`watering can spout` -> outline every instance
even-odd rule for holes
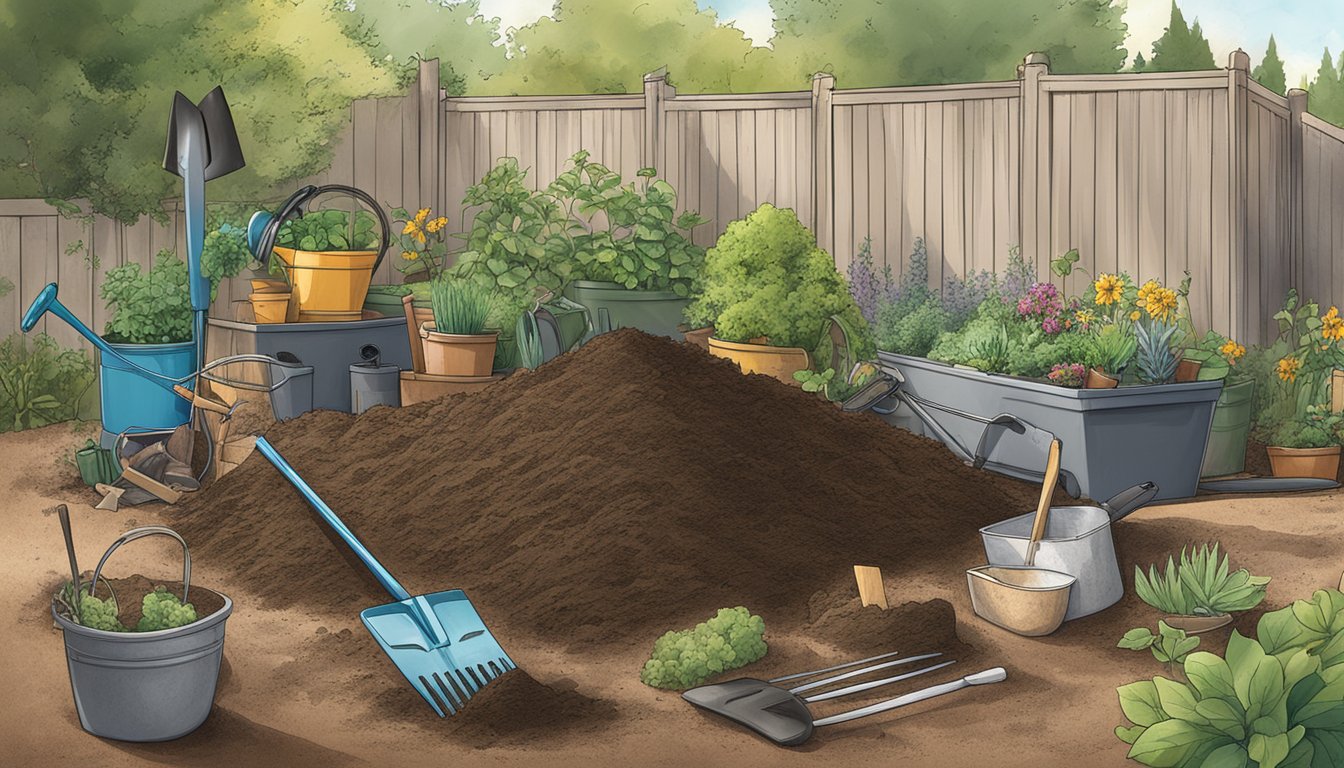
[[[24,314],[21,321],[21,328],[24,333],[31,331],[42,317],[52,308],[53,304],[58,304],[57,300],[58,290],[56,283],[50,283],[43,289],[33,301]]]

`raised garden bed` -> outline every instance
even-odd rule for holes
[[[1023,378],[981,372],[910,356],[879,351],[880,362],[898,368],[905,377],[904,390],[939,404],[988,417],[1007,412],[1056,435],[1063,443],[1062,469],[1075,477],[1084,496],[1103,500],[1135,484],[1150,481],[1159,486],[1158,500],[1195,496],[1215,405],[1222,388],[1221,380],[1110,389],[1072,389]],[[1029,478],[1045,466],[1044,446],[1033,445],[1005,429],[988,450],[987,468],[1016,477]],[[974,448],[979,442],[984,425],[936,410],[940,423],[964,445]],[[902,409],[887,416],[887,421],[925,435],[914,415]]]

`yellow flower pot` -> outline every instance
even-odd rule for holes
[[[255,322],[259,324],[280,323],[286,322],[288,310],[291,298],[291,293],[264,292],[266,293],[251,293],[249,297],[253,310]]]
[[[769,346],[765,344],[732,342],[710,337],[708,343],[711,354],[730,360],[738,364],[743,373],[758,373],[770,376],[792,386],[802,386],[793,377],[794,372],[810,368],[810,358],[808,352],[801,348]]]
[[[344,321],[361,319],[362,310],[378,255],[377,250],[313,252],[275,246],[274,252],[281,261],[297,300],[298,322]]]

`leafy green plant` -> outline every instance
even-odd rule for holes
[[[1286,607],[1263,615],[1257,625],[1257,638],[1266,651],[1284,661],[1298,650],[1303,650],[1320,659],[1323,668],[1334,668],[1344,663],[1344,593],[1334,589],[1316,590],[1310,600],[1299,600]]]
[[[820,392],[829,398],[827,391],[835,376],[835,370],[828,367],[825,371],[819,372],[806,369],[794,372],[792,377],[799,382],[803,391],[815,393]]]
[[[886,304],[879,308],[876,335],[878,343],[882,349],[906,355],[923,356],[930,354],[945,330],[946,316],[936,299],[929,299],[913,305],[898,303]]]
[[[763,657],[768,649],[764,639],[764,623],[762,618],[740,607],[719,609],[716,616],[688,630],[667,632],[655,642],[652,656],[645,664],[640,674],[641,681],[649,686],[666,689],[683,689],[692,687],[717,674],[749,664]]]
[[[974,340],[970,342],[973,358],[967,363],[983,371],[1000,371],[1006,369],[1012,357],[1012,350],[1008,331],[1005,326],[999,326],[996,332],[986,337]]]
[[[524,312],[519,318],[516,325],[515,335],[518,364],[530,370],[537,368],[542,363],[543,353],[538,326],[534,315],[530,312]]]
[[[204,239],[201,261],[202,273],[216,285],[223,279],[237,276],[253,262],[253,257],[247,246],[245,229],[224,222],[218,228],[208,232]]]
[[[491,292],[479,284],[444,276],[437,279],[430,284],[430,297],[436,332],[440,333],[469,335],[480,334],[485,328],[492,309],[493,298]]]
[[[1125,633],[1116,647],[1137,651],[1149,649],[1156,660],[1164,664],[1181,664],[1200,644],[1200,637],[1188,637],[1186,632],[1182,629],[1170,627],[1165,621],[1158,621],[1159,632],[1155,635],[1146,627],[1135,628]]]
[[[1182,665],[1188,684],[1159,677],[1119,687],[1121,708],[1132,726],[1116,727],[1116,735],[1131,746],[1128,757],[1146,766],[1202,766],[1324,768],[1337,765],[1344,752],[1344,667],[1323,668],[1321,658],[1299,648],[1280,656],[1269,654],[1260,643],[1233,631],[1224,659],[1207,652],[1190,652]]]
[[[1095,333],[1096,347],[1098,365],[1104,373],[1118,379],[1122,375],[1137,351],[1137,341],[1130,325],[1121,323],[1107,323],[1099,326]]]
[[[87,353],[79,349],[62,349],[54,339],[45,333],[39,334],[30,340],[23,334],[16,332],[0,343],[0,432],[33,428],[76,418],[81,400],[96,380],[93,365]]]
[[[192,340],[192,315],[189,297],[187,265],[170,250],[164,249],[157,254],[153,267],[147,272],[142,272],[140,264],[131,263],[109,270],[100,289],[100,294],[112,313],[103,335],[108,342],[142,344],[178,343]]]
[[[1264,599],[1270,578],[1254,576],[1244,568],[1230,573],[1228,556],[1224,553],[1220,561],[1219,543],[1189,549],[1182,549],[1178,563],[1169,555],[1165,570],[1159,573],[1156,565],[1150,566],[1147,575],[1136,565],[1134,574],[1135,592],[1144,602],[1160,611],[1176,615],[1207,616],[1251,610]]]
[[[282,247],[314,252],[376,249],[381,244],[377,218],[367,210],[357,210],[352,217],[351,212],[335,209],[311,210],[306,214],[288,219],[281,225],[276,235],[275,245]]]
[[[576,235],[582,234],[582,226],[570,219],[564,207],[550,193],[533,191],[527,184],[527,172],[520,168],[516,158],[502,158],[479,182],[468,189],[463,202],[475,210],[470,231],[465,234],[466,246],[447,273],[455,277],[467,278],[493,291],[496,298],[496,317],[499,327],[512,328],[520,315],[546,292],[557,294],[571,278]]]
[[[648,167],[636,171],[640,181],[623,184],[620,174],[599,163],[590,161],[588,151],[581,151],[569,158],[568,166],[548,188],[548,192],[564,205],[571,216],[584,221],[585,231],[575,236],[573,278],[615,282],[629,289],[669,291],[683,297],[689,297],[703,267],[705,250],[690,240],[691,231],[707,221],[692,210],[676,214],[677,192],[667,181],[657,178],[656,168]]]
[[[1134,359],[1140,381],[1150,384],[1159,384],[1169,382],[1174,378],[1180,358],[1173,346],[1178,329],[1176,325],[1140,318],[1134,325],[1137,347]]]

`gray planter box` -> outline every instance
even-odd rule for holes
[[[207,358],[211,360],[230,355],[253,353],[273,356],[282,351],[295,355],[304,365],[312,367],[312,408],[352,411],[350,365],[362,361],[360,349],[369,343],[379,348],[382,363],[407,370],[412,368],[409,344],[404,316],[359,321],[256,324],[210,318],[207,339]]]
[[[1151,481],[1159,486],[1158,500],[1195,496],[1215,405],[1223,382],[1213,381],[1108,389],[1069,389],[1031,380],[964,369],[920,358],[879,351],[879,361],[900,370],[906,380],[902,390],[926,400],[985,417],[1007,412],[1057,436],[1063,443],[1062,469],[1073,476],[1085,497],[1102,500],[1139,483]],[[988,450],[986,468],[1024,479],[1038,479],[1045,465],[1045,450],[1006,429],[996,429]],[[974,451],[984,428],[982,424],[933,409],[940,424],[963,445]],[[917,419],[903,407],[885,417],[890,423],[924,434]]]

